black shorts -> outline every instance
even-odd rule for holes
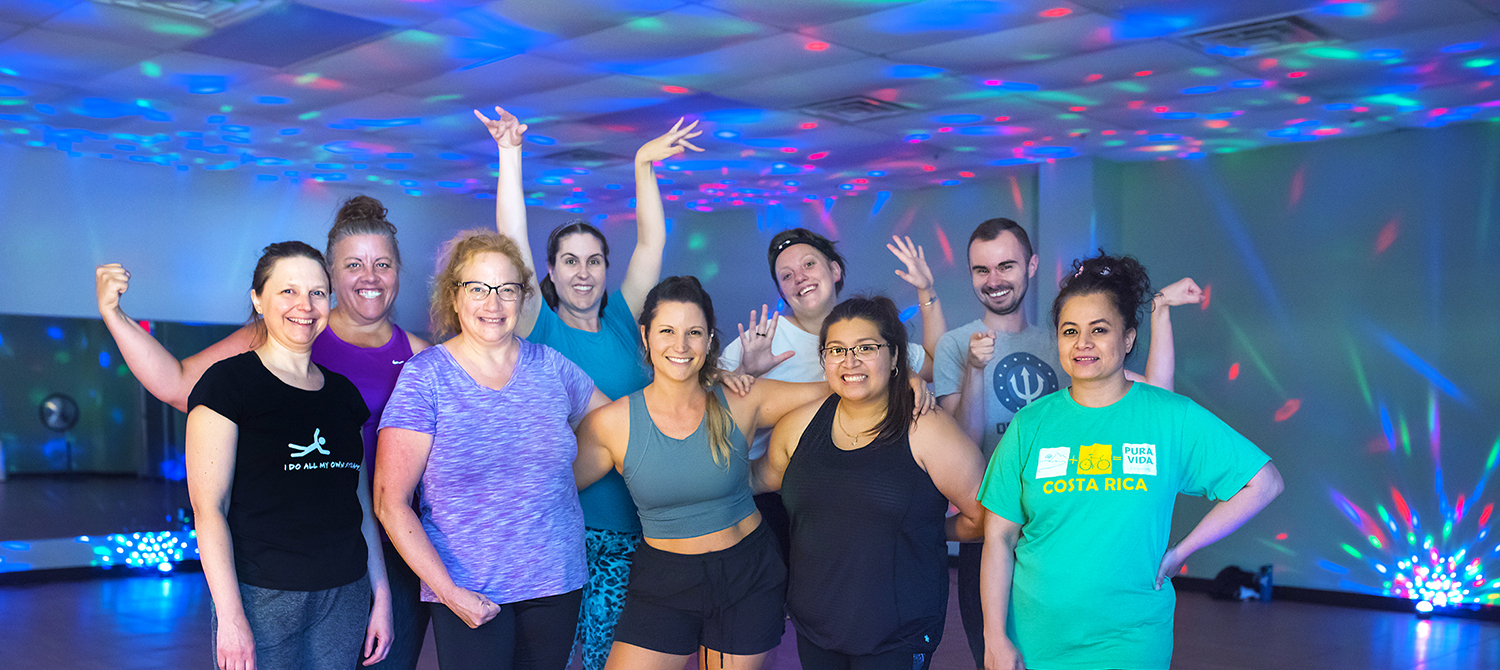
[[[787,584],[786,570],[771,532],[762,524],[731,548],[703,554],[677,554],[656,549],[644,542],[639,545],[632,565],[623,612],[614,631],[614,640],[668,654],[684,655],[694,653],[700,645],[712,651],[734,655],[756,655],[778,647],[785,631],[784,607]]]

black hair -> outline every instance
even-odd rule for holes
[[[911,375],[908,359],[908,333],[895,303],[883,295],[851,297],[837,304],[825,320],[819,335],[820,349],[826,346],[830,324],[855,319],[863,319],[875,325],[880,335],[890,346],[894,366],[888,383],[886,415],[878,425],[877,441],[895,438],[909,431],[915,406],[915,396],[908,382]]]
[[[383,235],[389,239],[394,261],[398,269],[401,265],[400,253],[396,238],[397,227],[385,219],[388,211],[379,200],[365,195],[357,195],[343,202],[329,231],[325,250],[326,258],[331,262],[335,261],[334,248],[337,242],[351,236],[368,234]]]
[[[1060,282],[1060,290],[1053,303],[1051,313],[1054,330],[1058,327],[1061,308],[1068,299],[1079,296],[1098,294],[1104,294],[1123,317],[1125,330],[1134,330],[1138,327],[1142,308],[1150,304],[1154,295],[1146,269],[1138,260],[1131,256],[1110,256],[1100,249],[1098,256],[1073,261],[1071,273]]]
[[[609,244],[603,233],[596,227],[582,220],[573,220],[554,229],[550,234],[547,241],[547,265],[554,265],[563,238],[575,234],[588,234],[597,238],[600,244],[606,270],[609,266]],[[539,286],[542,297],[549,306],[555,310],[558,306],[560,300],[550,273],[541,279]],[[601,313],[607,303],[608,293],[604,292],[600,302]]]
[[[302,241],[287,241],[266,245],[252,273],[252,292],[258,296],[262,293],[269,278],[277,263],[286,258],[306,258],[317,262],[330,286],[332,282],[324,256],[316,249]],[[254,341],[257,347],[264,341],[266,333],[263,315],[256,312],[253,303],[248,322],[255,330]]]
[[[711,298],[695,276],[672,276],[663,280],[649,291],[637,322],[648,334],[661,302],[679,302],[698,306],[703,312],[709,335],[704,362],[698,373],[698,382],[705,389],[710,389],[717,382],[719,375],[719,336]],[[708,392],[706,408],[706,421],[709,433],[711,449],[715,462],[726,467],[732,457],[730,434],[736,429],[727,408],[719,402],[716,393]],[[643,343],[643,350],[647,366],[652,365],[650,348]]]
[[[779,256],[785,249],[796,244],[808,244],[840,268],[840,277],[835,283],[835,294],[841,291],[847,272],[845,261],[835,248],[835,243],[823,236],[804,228],[793,228],[779,233],[773,237],[768,249],[768,261],[773,279],[780,292],[780,281],[776,274],[776,263]]]
[[[1025,252],[1027,261],[1034,255],[1033,248],[1026,231],[1020,224],[1008,218],[998,217],[984,221],[977,226],[969,238],[968,249],[971,249],[974,241],[988,241],[996,239],[1004,232],[1008,231],[1015,235]]]

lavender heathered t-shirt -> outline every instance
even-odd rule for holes
[[[502,391],[481,386],[462,369],[444,346],[433,346],[413,356],[405,365],[380,421],[380,428],[401,428],[433,435],[433,442],[421,480],[419,514],[423,527],[455,584],[502,604],[567,593],[581,587],[587,579],[583,538],[584,525],[572,468],[578,447],[571,426],[584,416],[595,386],[580,368],[547,346],[518,340],[521,348],[513,375]],[[438,601],[425,582],[421,589],[422,601]]]

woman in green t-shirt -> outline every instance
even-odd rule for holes
[[[1228,535],[1265,507],[1283,489],[1280,474],[1265,454],[1214,415],[1183,396],[1126,379],[1124,363],[1135,342],[1139,313],[1152,294],[1146,270],[1132,257],[1101,256],[1074,262],[1074,272],[1064,281],[1050,313],[1057,332],[1060,365],[1072,380],[1070,389],[1040,398],[1017,413],[990,461],[978,498],[987,511],[981,581],[987,670],[1083,670],[1097,668],[1167,669],[1170,665],[1175,597],[1168,580],[1193,552]],[[1169,548],[1172,509],[1178,492],[1221,500],[1180,543]]]

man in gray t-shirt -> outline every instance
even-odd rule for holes
[[[971,235],[967,252],[973,290],[985,311],[983,317],[943,334],[934,353],[934,387],[940,403],[979,445],[987,459],[991,455],[1015,413],[1034,400],[1071,384],[1070,378],[1060,369],[1056,335],[1050,323],[1041,326],[1029,324],[1021,307],[1040,263],[1024,228],[1008,218],[994,218],[981,223]],[[1127,369],[1127,377],[1171,390],[1174,367],[1173,341],[1168,306],[1200,302],[1201,290],[1191,279],[1185,278],[1163,289],[1153,300],[1146,378]],[[985,664],[979,593],[979,570],[982,544],[961,544],[957,587],[961,616],[977,668]]]

